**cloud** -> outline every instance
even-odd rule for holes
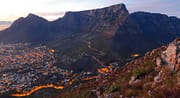
[[[13,22],[7,21],[0,21],[0,31],[5,29],[9,27],[12,23]]]
[[[0,25],[0,31],[5,29],[9,27],[9,25]]]
[[[34,13],[36,14],[45,18],[47,18],[45,19],[52,21],[50,20],[55,20],[56,19],[64,16],[65,12],[36,12],[38,13]]]
[[[0,25],[9,25],[13,22],[8,21],[0,21]]]
[[[177,6],[180,4],[180,0],[172,0],[174,1],[168,0],[136,0],[138,1],[127,0],[127,7],[130,12],[143,11],[149,12],[158,13],[166,14],[171,16],[171,15],[180,17],[180,14],[178,12],[180,9],[180,7]]]
[[[62,16],[66,13],[64,12],[37,12],[36,14],[40,15],[41,16]]]

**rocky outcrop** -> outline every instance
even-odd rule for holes
[[[156,59],[156,62],[157,66],[165,66],[170,67],[168,68],[172,71],[176,71],[179,70],[180,64],[180,39],[176,39],[176,40],[169,44],[166,50],[161,53],[161,56]]]
[[[117,22],[119,18],[120,20],[120,17],[122,21],[124,16],[124,18],[128,16],[126,15],[129,15],[128,11],[125,5],[123,4],[116,4],[118,5],[114,5],[100,9],[97,9],[84,11],[77,12],[81,14],[82,14],[96,18],[106,21],[111,22],[109,23]],[[120,24],[120,21],[119,22]]]

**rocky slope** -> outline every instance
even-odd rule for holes
[[[180,64],[180,39],[176,39],[171,43],[165,46],[158,48],[146,53],[145,56],[133,61],[126,64],[126,66],[119,68],[114,69],[113,71],[107,74],[103,74],[99,75],[99,78],[95,81],[80,85],[78,88],[72,88],[71,93],[67,92],[66,92],[62,94],[57,98],[63,97],[64,98],[71,98],[73,95],[73,98],[81,98],[79,97],[86,98],[116,98],[135,97],[139,98],[143,97],[147,98],[151,97],[156,98],[164,98],[166,97],[175,98],[179,97],[180,85],[180,72],[179,68]]]

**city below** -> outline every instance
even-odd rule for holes
[[[47,88],[62,89],[63,89],[76,83],[76,84],[82,81],[93,80],[91,79],[96,79],[99,77],[97,76],[93,76],[91,72],[87,72],[75,73],[73,71],[69,70],[64,70],[54,65],[56,63],[55,54],[55,50],[51,49],[46,46],[44,46],[32,47],[31,44],[27,43],[7,44],[0,43],[0,67],[1,65],[0,74],[0,95],[8,94],[11,96],[19,97],[28,96],[37,91],[41,89]],[[110,67],[106,67],[108,68],[104,68],[97,70],[100,74],[104,73],[108,73],[110,71]],[[74,85],[75,87],[78,85]]]

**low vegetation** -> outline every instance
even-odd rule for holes
[[[157,66],[156,63],[156,59],[164,49],[164,47],[157,49],[153,51],[153,53],[150,52],[146,54],[147,55],[132,62],[131,62],[122,68],[119,68],[114,71],[108,75],[102,75],[100,79],[90,83],[92,84],[84,84],[79,87],[87,87],[81,90],[79,88],[75,89],[75,91],[79,90],[77,94],[78,96],[73,98],[80,98],[79,96],[83,96],[85,98],[95,98],[92,95],[96,97],[101,96],[102,98],[106,97],[115,98],[123,97],[121,98],[128,97],[135,97],[142,98],[140,97],[149,98],[176,98],[180,96],[179,92],[180,90],[180,86],[179,88],[178,80],[180,83],[179,72],[173,72],[166,67],[160,66],[162,67]],[[100,95],[95,94],[97,93],[92,93],[91,89],[92,90],[96,90],[96,92],[100,92]],[[85,93],[85,92],[87,88],[91,92]],[[92,86],[87,86],[90,85]]]

